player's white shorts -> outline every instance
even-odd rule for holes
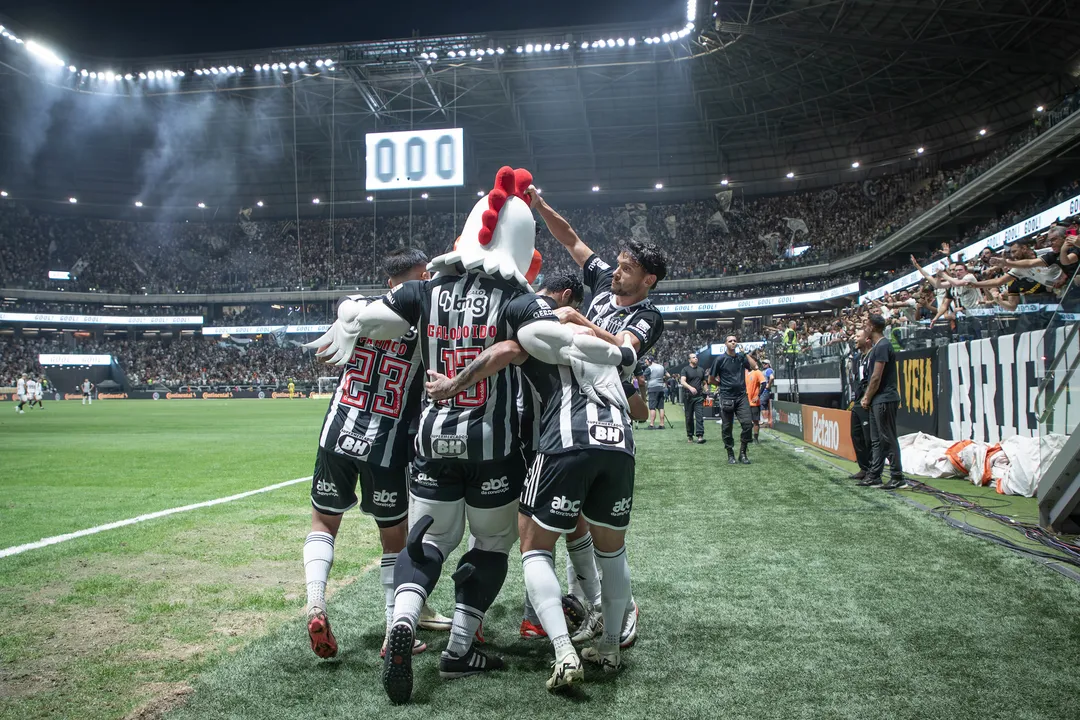
[[[42,401],[44,395],[40,392],[36,392],[34,398],[37,401]]]
[[[28,402],[29,400],[28,396],[24,393],[20,393],[18,396],[19,401],[22,402]]]

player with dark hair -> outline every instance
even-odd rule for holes
[[[385,591],[386,629],[388,634],[394,605],[394,569],[398,553],[404,548],[407,531],[408,501],[408,467],[419,409],[423,374],[420,369],[418,336],[414,329],[395,341],[359,340],[328,407],[320,435],[311,489],[312,523],[304,545],[304,562],[307,590],[308,631],[312,649],[319,657],[328,658],[337,654],[337,644],[326,613],[325,589],[334,554],[334,544],[344,512],[360,503],[362,513],[374,516],[382,544],[381,581]],[[389,253],[382,264],[391,288],[408,280],[427,279],[427,258],[423,252],[409,247]],[[381,296],[371,300],[358,295],[342,299],[360,302],[378,302]],[[414,652],[422,652],[427,646],[417,641]]]
[[[585,314],[571,308],[562,308],[555,311],[561,322],[587,327],[598,338],[617,345],[629,342],[639,356],[645,355],[658,341],[664,330],[663,318],[649,298],[649,293],[666,277],[668,260],[664,252],[653,243],[630,240],[624,245],[617,258],[617,266],[613,268],[586,245],[566,220],[549,206],[534,188],[530,187],[531,205],[541,217],[551,233],[584,272],[584,283],[593,291],[593,298]],[[592,606],[599,588],[599,575],[589,550],[593,548],[593,540],[583,517],[576,530],[567,536],[567,546],[581,590]],[[633,644],[637,636],[638,607],[631,597],[622,625],[619,646],[625,648]],[[575,639],[585,639],[600,631],[603,623],[601,613],[593,611]],[[609,626],[604,635],[613,631]],[[625,551],[621,556],[625,563]]]

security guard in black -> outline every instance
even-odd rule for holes
[[[717,357],[713,364],[711,373],[714,382],[718,385],[722,427],[722,436],[727,451],[729,464],[751,464],[747,455],[747,448],[752,439],[752,419],[749,402],[746,392],[745,371],[756,369],[757,365],[744,354],[736,351],[737,341],[734,336],[727,336],[725,352]],[[739,458],[737,462],[734,453],[733,422],[736,416],[740,422],[741,430]]]

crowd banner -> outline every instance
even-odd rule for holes
[[[106,316],[0,312],[0,323],[25,324],[34,325],[44,323],[66,325],[164,326],[177,325],[203,325],[203,316]]]
[[[1065,381],[1071,385],[1060,396],[1053,417],[1053,426],[1039,429],[1036,404],[1039,386],[1046,375],[1046,370],[1068,337],[1068,326],[955,343],[939,348],[939,436],[949,439],[995,443],[1012,436],[1036,437],[1047,432],[1072,434],[1080,421],[1080,396],[1076,379],[1067,379],[1067,373],[1056,373],[1048,393],[1053,394]],[[1080,348],[1070,347],[1063,367],[1073,366],[1077,361]]]
[[[772,404],[773,428],[790,435],[801,438],[803,437],[802,404],[774,400]]]
[[[851,433],[851,415],[849,411],[806,405],[802,405],[802,424],[804,441],[838,456],[852,461],[856,460]]]
[[[901,435],[919,432],[937,436],[938,432],[938,420],[939,372],[940,362],[938,350],[934,347],[897,353],[897,372],[898,388],[901,400],[896,419],[898,431]]]

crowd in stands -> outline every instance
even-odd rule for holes
[[[271,337],[242,342],[199,337],[173,339],[103,340],[50,337],[40,338],[15,338],[0,336],[0,385],[13,384],[21,373],[36,375],[45,372],[37,363],[39,353],[113,354],[132,387],[164,385],[173,388],[184,386],[285,386],[290,380],[299,383],[314,383],[318,377],[337,375],[338,370],[316,362],[313,356],[290,342],[279,344]]]

